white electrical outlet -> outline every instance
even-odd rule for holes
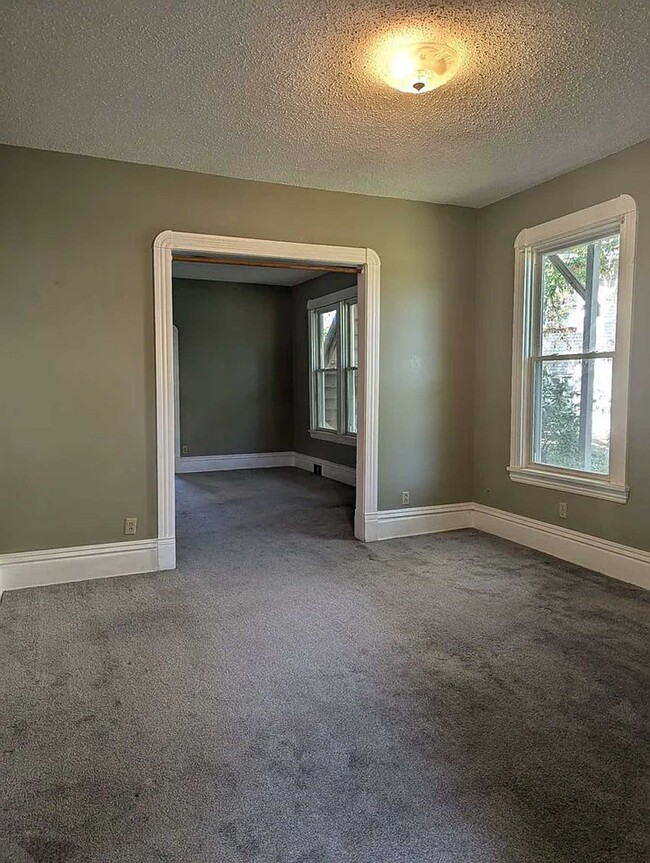
[[[189,448],[187,445],[183,445],[182,448],[182,454],[184,455],[188,454],[189,450]]]
[[[567,519],[568,507],[566,502],[565,502],[559,502],[559,517],[563,519]]]
[[[137,518],[133,517],[128,517],[124,519],[124,527],[123,531],[124,535],[136,535],[137,531]]]
[[[410,492],[406,490],[405,490],[403,491],[402,492],[402,505],[408,505],[410,502]]]

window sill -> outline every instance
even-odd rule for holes
[[[593,478],[581,475],[539,469],[532,467],[517,467],[509,466],[507,470],[512,481],[606,500],[622,504],[627,503],[629,490],[626,486],[613,483],[607,480]]]
[[[340,435],[334,432],[329,432],[324,430],[314,429],[310,429],[309,433],[312,438],[327,441],[327,442],[340,444],[357,447],[357,438],[353,435]]]

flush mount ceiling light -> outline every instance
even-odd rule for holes
[[[383,80],[392,87],[403,92],[415,94],[424,93],[440,87],[452,78],[458,70],[459,60],[457,52],[447,45],[430,43],[417,43],[396,48],[386,59],[382,73]]]

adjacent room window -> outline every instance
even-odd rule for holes
[[[355,445],[357,428],[358,307],[356,286],[347,290],[310,300],[308,304],[310,348],[310,383],[311,415],[310,434],[314,437]]]
[[[521,232],[516,241],[511,450],[509,473],[512,480],[622,502],[627,501],[626,462],[629,357],[636,214],[636,204],[627,195]]]

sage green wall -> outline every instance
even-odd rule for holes
[[[355,274],[335,273],[327,273],[293,288],[293,342],[294,346],[293,369],[294,404],[294,449],[298,452],[346,466],[356,466],[356,447],[312,438],[309,433],[310,417],[309,386],[309,344],[307,303],[311,299],[339,291],[356,284],[357,278]]]
[[[0,445],[0,550],[5,552],[120,541],[123,516],[138,516],[138,539],[156,535],[156,497],[152,239],[164,229],[375,248],[382,261],[379,462],[379,505],[382,510],[400,506],[401,489],[410,489],[413,506],[468,500],[472,492],[472,398],[473,367],[476,212],[470,209],[280,186],[23,148],[1,147],[0,152],[0,282],[2,286],[0,384],[3,398]]]
[[[650,321],[650,142],[646,142],[513,196],[479,211],[479,249],[477,257],[477,336],[475,410],[475,499],[488,505],[644,549],[650,549],[650,457],[647,450],[650,431],[650,339],[647,332]],[[509,453],[514,240],[520,230],[626,193],[635,197],[639,210],[631,364],[628,464],[629,502],[625,505],[514,483],[506,475]],[[558,519],[558,501],[568,501],[568,519]]]
[[[292,288],[284,287],[174,278],[173,283],[173,318],[179,332],[179,360],[181,445],[188,447],[187,456],[284,451],[293,450],[292,345]]]

